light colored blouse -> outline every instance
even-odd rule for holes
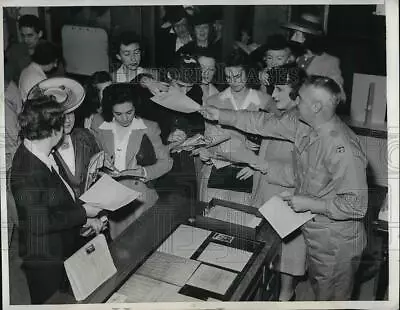
[[[68,146],[63,148],[62,146],[58,148],[58,151],[61,156],[66,164],[73,175],[75,175],[76,168],[75,165],[75,156],[74,147],[70,135],[66,135],[64,139],[68,144]]]
[[[126,170],[126,156],[127,148],[129,141],[130,135],[134,130],[145,129],[147,128],[142,119],[134,118],[130,125],[125,128],[117,124],[114,119],[112,122],[105,122],[98,128],[101,129],[112,130],[114,138],[114,152],[115,156],[114,161],[114,166],[120,171]]]

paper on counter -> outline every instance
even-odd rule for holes
[[[161,245],[157,250],[158,251],[182,257],[186,258],[190,258],[207,238],[210,235],[211,231],[206,230],[186,225],[180,225]]]
[[[248,213],[238,210],[222,206],[216,205],[209,210],[206,216],[212,218],[238,225],[254,228],[258,226],[261,222],[261,218],[259,218],[253,214]]]
[[[73,291],[73,293],[77,301],[83,300],[86,298],[96,289],[116,273],[117,271],[112,258],[104,234],[99,234],[64,262],[65,269]]]
[[[126,296],[125,303],[148,302],[178,302],[183,301],[189,302],[200,301],[200,300],[187,296],[178,293],[181,287],[143,276],[144,275],[133,274],[123,285],[117,292],[113,294],[107,302],[111,303],[113,299],[118,299],[118,296]],[[118,294],[116,297],[115,294]]]
[[[263,204],[259,211],[266,219],[271,225],[281,238],[285,238],[285,237],[316,216],[310,212],[297,212],[293,211],[291,207],[279,196],[274,196]]]
[[[174,87],[169,87],[168,92],[163,92],[152,97],[151,100],[156,103],[166,108],[180,112],[187,113],[191,113],[199,111],[202,108],[199,104],[184,94]]]
[[[116,181],[108,175],[104,174],[101,178],[80,197],[81,200],[93,206],[111,211],[114,211],[128,204],[139,197],[142,194],[127,187]]]
[[[222,295],[226,294],[227,291],[232,284],[238,274],[208,265],[202,264],[196,271],[192,276],[187,283],[189,285],[207,290]]]
[[[157,251],[151,255],[137,271],[136,273],[145,276],[158,280],[179,286],[183,286],[198,267],[200,264],[200,262],[177,256]]]
[[[226,246],[211,242],[210,242],[208,246],[204,249],[200,256],[197,259],[204,262],[223,267],[234,270],[240,272],[244,269],[245,266],[252,256],[252,253],[244,250]]]

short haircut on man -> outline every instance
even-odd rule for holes
[[[304,86],[312,86],[317,88],[321,88],[328,92],[332,97],[334,104],[336,105],[340,103],[344,100],[343,95],[341,88],[337,82],[330,78],[325,76],[315,75],[311,75],[304,81]]]
[[[18,21],[18,25],[20,29],[24,27],[31,28],[32,28],[38,33],[41,31],[43,31],[43,27],[41,22],[39,18],[35,15],[28,14],[20,17]]]
[[[27,100],[24,104],[22,112],[19,114],[18,119],[20,126],[20,133],[21,137],[31,140],[41,140],[50,137],[54,131],[59,131],[63,128],[65,117],[62,106],[51,96],[41,96]]]

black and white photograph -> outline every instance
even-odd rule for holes
[[[1,4],[3,23],[3,84],[0,109],[2,303],[4,309],[25,309],[30,306],[97,304],[100,309],[217,309],[309,309],[319,304],[321,309],[399,309],[399,203],[398,198],[399,158],[399,52],[398,5],[396,0],[316,3],[284,2],[201,2],[120,3],[84,1],[80,4],[56,1],[52,7],[30,1],[28,5],[8,0]]]

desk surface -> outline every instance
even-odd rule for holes
[[[128,278],[140,265],[178,225],[186,223],[189,218],[194,218],[197,213],[206,206],[205,204],[187,201],[179,204],[173,204],[161,201],[158,201],[152,208],[148,210],[122,234],[110,244],[110,251],[117,269],[117,273],[100,287],[85,300],[80,303],[104,303]],[[253,280],[266,261],[272,260],[280,246],[280,239],[267,222],[261,229],[257,239],[262,240],[265,244],[232,296],[231,300],[236,301],[242,300],[245,296],[249,289]],[[72,295],[57,293],[47,301],[47,304],[72,304],[77,303]]]

